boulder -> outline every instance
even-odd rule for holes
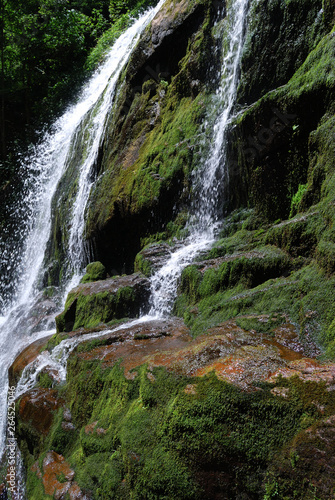
[[[100,262],[98,260],[97,262],[93,262],[89,264],[86,268],[86,273],[81,280],[81,283],[85,283],[95,281],[102,280],[106,279],[107,275],[105,266]]]
[[[149,297],[150,291],[150,287],[149,280],[139,273],[131,275],[118,277],[96,282],[81,284],[70,292],[67,298],[64,312],[56,317],[57,332],[69,332],[77,329],[81,327],[91,328],[101,323],[107,323],[112,320],[127,317],[135,317],[140,314],[140,311],[146,309],[146,303]]]
[[[37,477],[42,480],[44,489],[45,495],[49,495],[56,500],[63,500],[68,497],[71,500],[87,500],[90,498],[83,493],[78,485],[74,480],[75,473],[63,456],[53,451],[49,451],[46,455],[43,461],[42,471],[38,462],[36,462],[31,468],[32,472],[36,473]]]

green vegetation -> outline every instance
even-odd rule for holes
[[[21,120],[26,124],[40,125],[64,107],[88,73],[82,70],[86,63],[87,70],[93,69],[100,58],[96,54],[97,50],[101,55],[101,49],[95,49],[97,42],[106,49],[130,22],[130,18],[139,14],[142,9],[154,3],[153,0],[129,0],[125,2],[105,0],[66,0],[62,2],[55,0],[34,0],[24,1],[2,0],[3,35],[1,42],[2,66],[1,70],[2,80],[1,94],[5,114],[2,118],[1,127],[3,144],[11,139],[12,129],[18,130]],[[103,34],[103,41],[98,41]]]
[[[299,205],[303,197],[307,190],[307,184],[300,184],[297,193],[292,197],[290,213],[289,218],[290,216],[290,218],[296,214],[299,210]]]
[[[220,381],[213,374],[200,379],[179,377],[162,369],[154,369],[149,380],[147,366],[137,367],[135,380],[126,380],[118,363],[112,368],[103,371],[99,363],[80,361],[74,354],[69,361],[67,386],[60,391],[66,398],[76,429],[70,433],[62,428],[62,409],[57,413],[50,433],[39,450],[29,451],[23,447],[28,465],[39,459],[40,464],[45,450],[52,449],[64,455],[76,473],[75,479],[82,489],[90,491],[94,498],[116,499],[175,498],[182,500],[203,498],[217,487],[229,497],[234,498],[240,494],[256,495],[257,499],[270,490],[269,479],[264,491],[264,478],[278,475],[278,456],[290,450],[294,457],[294,437],[335,410],[333,397],[322,384],[304,383],[297,379],[279,380],[277,385],[288,388],[287,398],[275,396],[269,392],[275,385],[263,384],[261,390],[248,393]],[[310,484],[309,472],[296,456],[288,475],[292,474],[292,469],[303,473],[303,478],[297,475],[294,487],[303,492],[305,483]],[[293,495],[290,479],[280,479],[280,492]],[[35,474],[28,468],[28,492],[38,488]],[[213,473],[212,481],[201,483],[202,475]],[[26,429],[19,428],[20,440],[26,440]],[[191,382],[195,390],[191,395],[184,390]],[[214,471],[225,470],[216,477]],[[39,492],[34,498],[43,498]],[[303,498],[294,494],[291,498]],[[322,413],[317,406],[322,405]]]
[[[93,262],[89,264],[86,268],[86,273],[81,280],[81,283],[86,283],[105,279],[107,275],[106,270],[102,263],[97,261],[98,262]]]

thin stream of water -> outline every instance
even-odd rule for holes
[[[33,341],[49,334],[48,328],[33,335],[29,329],[29,318],[35,313],[32,309],[39,293],[38,286],[39,277],[43,271],[43,262],[51,227],[51,217],[52,201],[58,184],[67,166],[72,144],[83,121],[87,123],[86,136],[90,136],[89,154],[83,163],[78,166],[80,173],[76,200],[72,210],[73,222],[70,233],[69,259],[73,270],[80,272],[82,264],[82,244],[80,238],[83,227],[83,215],[90,188],[90,170],[95,160],[104,128],[105,120],[110,110],[117,80],[130,55],[131,51],[145,28],[165,1],[161,0],[157,6],[144,14],[117,40],[105,62],[86,85],[76,104],[70,107],[54,125],[53,130],[46,135],[30,157],[25,159],[26,170],[33,180],[31,188],[26,197],[17,208],[19,212],[29,207],[29,214],[22,230],[26,236],[22,249],[8,248],[0,255],[4,267],[17,266],[16,293],[0,318],[0,458],[4,450],[6,435],[6,415],[8,383],[7,371],[13,361],[22,350]],[[65,287],[66,291],[78,283],[80,276],[75,274]],[[0,278],[6,282],[6,274]]]
[[[163,317],[168,316],[171,312],[176,294],[178,279],[183,269],[194,260],[199,253],[209,249],[214,242],[219,225],[218,223],[220,211],[220,195],[224,190],[228,180],[228,171],[226,167],[225,157],[226,135],[236,98],[240,67],[240,63],[244,40],[244,34],[249,0],[237,0],[231,4],[227,14],[229,27],[227,31],[229,43],[224,55],[221,71],[221,84],[217,92],[218,100],[222,109],[216,120],[211,135],[213,139],[209,155],[203,159],[198,170],[194,174],[193,182],[196,194],[192,209],[193,215],[188,226],[189,234],[182,247],[173,252],[165,265],[153,276],[151,284],[151,304],[150,315]]]

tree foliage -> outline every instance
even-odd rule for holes
[[[4,116],[1,124],[2,130],[7,129],[7,138],[13,137],[23,125],[33,124],[33,126],[46,120],[61,108],[73,88],[83,75],[82,68],[88,53],[105,30],[110,26],[109,11],[109,0],[87,0],[83,2],[76,0],[1,0],[2,6],[1,32],[4,34],[1,38],[1,97],[4,102]]]

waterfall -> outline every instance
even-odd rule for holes
[[[1,338],[0,393],[2,410],[0,417],[0,450],[3,454],[6,434],[7,369],[19,352],[33,341],[52,333],[47,322],[39,331],[28,330],[27,323],[31,309],[39,296],[38,282],[43,271],[43,262],[51,227],[51,207],[58,183],[69,164],[71,152],[81,140],[88,141],[80,154],[76,190],[71,210],[71,225],[68,242],[68,269],[74,274],[65,285],[65,292],[78,282],[86,257],[82,242],[85,208],[92,184],[92,169],[96,160],[104,131],[107,116],[111,112],[117,81],[134,45],[142,32],[165,1],[161,0],[155,9],[150,10],[137,21],[118,39],[106,61],[85,87],[77,103],[69,109],[55,124],[52,132],[46,135],[34,154],[27,160],[27,169],[35,179],[33,185],[22,205],[30,206],[30,215],[25,225],[27,234],[22,251],[6,255],[7,263],[13,259],[17,267],[16,294],[0,321]],[[192,216],[188,225],[189,235],[178,249],[172,253],[166,264],[151,278],[151,308],[148,316],[136,320],[133,324],[170,315],[177,288],[178,279],[183,269],[202,251],[208,249],[215,239],[218,227],[219,197],[228,175],[225,166],[225,136],[233,110],[236,95],[248,0],[237,0],[231,3],[227,15],[227,43],[223,51],[223,61],[221,71],[221,84],[214,101],[220,103],[221,110],[210,132],[212,138],[210,152],[201,162],[193,177],[196,199],[191,208]],[[103,335],[99,332],[89,336],[65,340],[50,353],[44,353],[32,364],[25,369],[17,391],[17,395],[30,388],[36,382],[38,373],[46,366],[56,366],[61,378],[65,379],[67,359],[70,353],[81,340]]]
[[[227,28],[228,44],[224,52],[221,73],[221,84],[215,99],[215,103],[219,103],[221,109],[210,131],[212,141],[209,155],[200,162],[200,166],[194,174],[194,182],[197,195],[192,207],[193,215],[189,224],[189,235],[176,251],[172,252],[167,262],[151,279],[151,306],[149,314],[131,322],[128,326],[169,316],[172,308],[177,289],[178,279],[184,267],[191,263],[200,252],[209,248],[215,239],[218,223],[218,212],[219,194],[222,187],[227,181],[227,173],[225,165],[225,137],[230,121],[237,91],[240,59],[243,46],[244,29],[248,5],[248,0],[238,0],[231,5],[227,18],[228,24]],[[102,336],[111,332],[110,330],[69,339],[63,341],[50,353],[46,352],[42,354],[31,364],[26,367],[17,388],[17,396],[32,388],[36,384],[38,375],[46,366],[56,369],[60,378],[65,381],[66,373],[66,365],[68,357],[73,350],[81,341]],[[84,161],[81,175],[82,189],[78,189],[78,196],[74,208],[74,215],[78,207],[82,207],[78,212],[76,222],[73,226],[75,231],[69,241],[80,243],[79,233],[83,230],[83,219],[82,212],[88,197],[90,184],[88,168]],[[106,96],[102,98],[110,102],[110,97]],[[98,144],[99,136],[93,139]],[[116,331],[123,326],[112,329]]]
[[[58,184],[67,167],[73,144],[81,134],[85,139],[89,136],[89,142],[77,167],[79,171],[79,180],[72,211],[68,256],[71,269],[78,274],[82,268],[84,251],[82,247],[83,216],[90,189],[91,170],[96,159],[107,116],[111,109],[117,81],[139,36],[165,1],[161,0],[157,6],[144,14],[116,41],[102,67],[94,74],[81,93],[76,104],[70,107],[54,125],[51,132],[47,133],[29,157],[22,160],[27,174],[27,194],[15,210],[26,215],[23,219],[21,230],[23,234],[24,244],[21,248],[8,248],[2,252],[0,260],[1,268],[5,270],[16,269],[15,293],[10,302],[8,299],[0,320],[0,399],[1,403],[0,422],[0,457],[5,450],[7,394],[8,390],[7,370],[20,351],[34,341],[55,332],[49,329],[57,311],[50,314],[50,321],[46,321],[40,329],[31,319],[34,315],[34,309],[43,298],[43,293],[39,289],[39,282],[43,273],[43,263],[51,228],[51,213],[52,201]],[[68,283],[64,283],[65,293],[80,280],[76,273]],[[6,290],[7,277],[5,271],[1,278],[0,290]],[[64,294],[55,304],[59,309],[64,301]],[[80,126],[84,121],[85,127]]]
[[[228,171],[226,167],[225,156],[226,136],[236,98],[237,88],[239,79],[240,63],[244,40],[244,34],[249,0],[237,0],[232,2],[227,13],[227,45],[223,53],[223,60],[221,68],[221,82],[216,94],[215,101],[221,108],[210,134],[212,138],[209,155],[200,162],[200,166],[193,174],[193,181],[195,193],[191,220],[188,225],[189,236],[185,241],[183,247],[173,252],[167,262],[151,279],[151,308],[148,316],[164,317],[169,315],[172,309],[177,290],[178,279],[183,269],[194,260],[199,253],[209,248],[214,241],[217,232],[220,209],[220,196],[228,182]]]

